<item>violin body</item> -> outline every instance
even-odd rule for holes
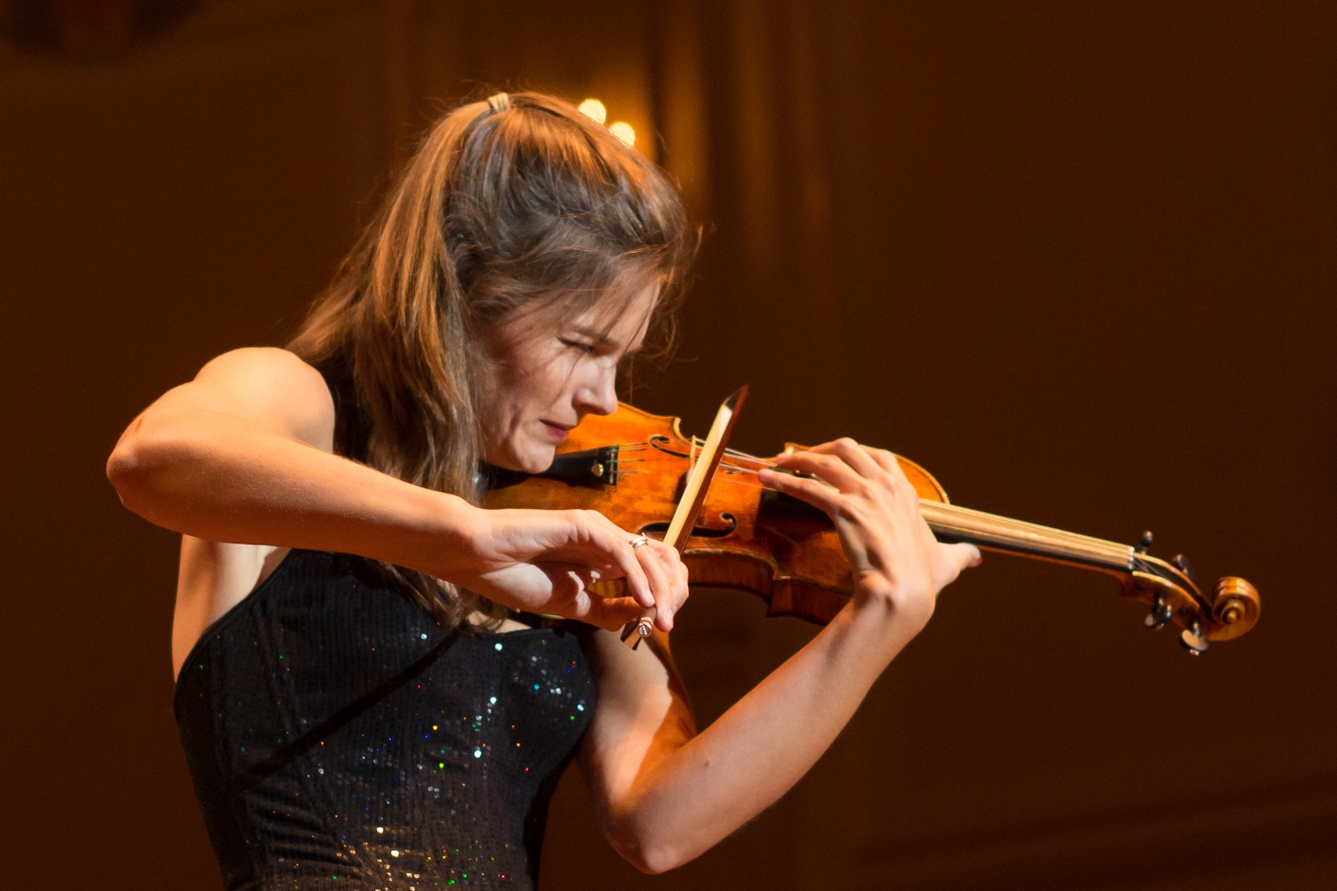
[[[851,597],[855,585],[835,527],[826,514],[802,501],[761,485],[755,473],[770,462],[735,452],[720,464],[682,553],[693,585],[749,591],[765,599],[770,615],[791,615],[822,624],[831,620]],[[678,418],[655,416],[623,403],[613,415],[587,417],[568,435],[549,470],[537,476],[491,468],[483,505],[492,508],[595,509],[626,530],[663,538],[699,445],[681,434]],[[1139,549],[953,506],[939,482],[917,463],[896,457],[921,499],[921,512],[940,541],[969,541],[983,548],[1103,571],[1120,579],[1122,595],[1153,607],[1146,623],[1153,628],[1173,623],[1183,628],[1183,644],[1195,653],[1206,649],[1207,641],[1235,638],[1255,624],[1261,604],[1256,590],[1241,578],[1222,578],[1211,596],[1201,594],[1180,557],[1173,564],[1147,555],[1148,534]],[[621,582],[599,584],[611,595]]]

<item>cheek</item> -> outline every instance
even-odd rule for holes
[[[561,352],[544,349],[536,344],[527,349],[519,346],[503,359],[494,362],[483,375],[476,391],[479,399],[478,412],[480,420],[485,424],[485,433],[503,436],[549,413],[554,404],[559,403],[573,380],[575,370]]]
[[[514,368],[515,373],[507,383],[514,388],[511,397],[523,404],[529,413],[542,414],[555,404],[561,401],[573,384],[577,369],[572,359],[565,352],[549,350],[537,351],[520,359]]]

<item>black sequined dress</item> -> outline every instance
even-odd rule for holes
[[[448,632],[358,557],[293,550],[265,582],[205,633],[180,672],[174,704],[185,752],[227,889],[315,888],[400,891],[534,887],[548,801],[593,712],[595,687],[576,632],[546,628],[502,634]]]

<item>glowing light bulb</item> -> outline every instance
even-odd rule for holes
[[[628,146],[633,146],[635,143],[635,131],[631,125],[622,121],[612,123],[609,127],[610,131],[618,138]]]
[[[606,121],[607,113],[605,105],[599,100],[595,98],[588,98],[578,105],[578,110],[602,125]]]

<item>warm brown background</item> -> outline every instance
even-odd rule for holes
[[[703,431],[715,401],[744,380],[754,385],[738,439],[758,451],[847,433],[925,462],[959,503],[1125,541],[1152,527],[1159,553],[1189,552],[1202,574],[1244,573],[1264,592],[1264,617],[1254,633],[1194,661],[1094,575],[995,556],[946,592],[933,623],[892,667],[831,752],[786,800],[697,862],[662,878],[639,877],[595,837],[579,783],[569,777],[554,808],[543,874],[548,888],[1315,888],[1337,886],[1337,674],[1332,658],[1337,480],[1337,173],[1337,15],[1333,4],[830,4],[752,0],[529,3],[218,0],[118,52],[11,43],[0,51],[0,255],[3,488],[3,885],[8,888],[219,888],[173,726],[168,640],[176,541],[120,509],[101,463],[133,414],[220,350],[281,340],[349,245],[374,196],[434,113],[497,85],[601,97],[683,181],[694,212],[711,225],[675,365],[638,378],[637,401]],[[699,592],[674,638],[706,722],[812,633],[739,597]]]

